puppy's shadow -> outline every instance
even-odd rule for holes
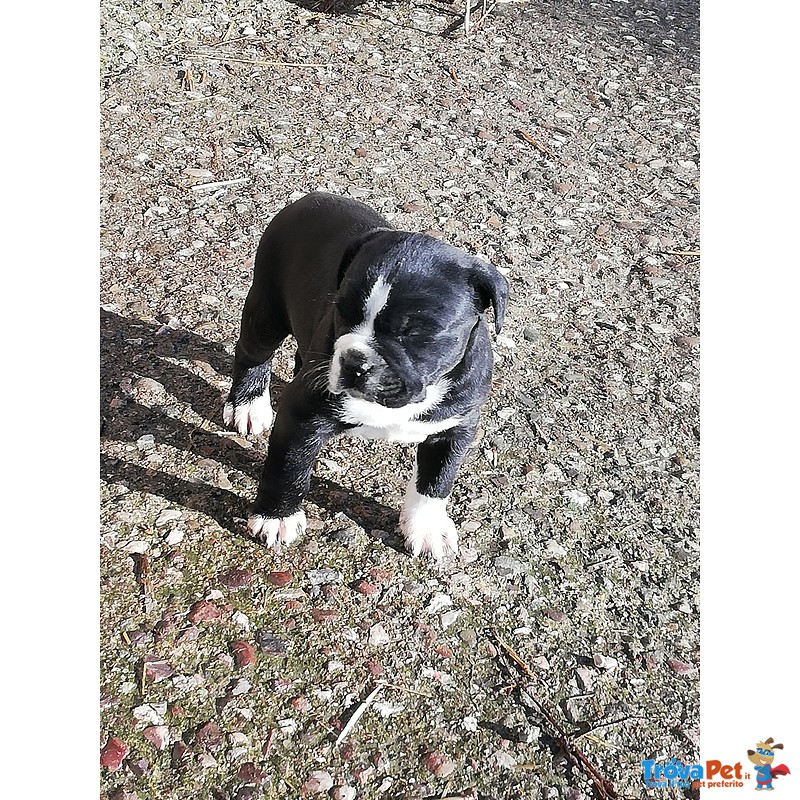
[[[166,444],[200,458],[208,458],[257,480],[264,460],[265,446],[260,442],[248,449],[230,437],[217,435],[222,428],[221,409],[229,383],[220,377],[232,374],[232,355],[223,345],[189,331],[126,317],[101,309],[101,438],[136,446],[136,442],[150,433],[158,444]],[[155,494],[174,504],[197,510],[215,519],[223,528],[238,537],[247,537],[242,520],[248,513],[248,501],[232,491],[161,470],[146,463],[139,463],[105,453],[101,453],[101,478],[108,483],[124,484],[129,489]],[[315,475],[308,499],[332,514],[342,512],[365,530],[393,531],[397,524],[398,512],[354,490]],[[181,404],[187,405],[205,421],[202,425],[193,425],[181,419]],[[391,533],[381,537],[385,545],[404,553],[400,538]],[[279,400],[286,383],[273,375],[271,386],[273,401]],[[188,361],[209,376],[207,381],[180,362]]]

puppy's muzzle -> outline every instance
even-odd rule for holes
[[[339,371],[339,386],[343,390],[354,389],[362,391],[375,371],[375,366],[370,364],[367,355],[359,350],[351,349],[346,351],[340,356]]]
[[[422,386],[409,387],[406,382],[390,369],[386,363],[381,360],[376,360],[358,348],[351,348],[339,354],[338,379],[336,386],[337,393],[341,392],[392,408],[402,406],[417,399],[416,395],[424,394]]]

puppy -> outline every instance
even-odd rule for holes
[[[309,489],[314,461],[325,441],[340,434],[418,444],[415,465],[400,517],[401,530],[411,554],[441,557],[458,549],[457,531],[445,508],[457,473],[476,432],[480,407],[487,398],[491,385],[492,352],[483,314],[492,305],[496,332],[502,328],[508,293],[508,281],[492,266],[428,235],[397,230],[378,214],[358,201],[316,191],[279,211],[267,228],[257,249],[252,286],[246,299],[235,353],[232,388],[224,409],[224,423],[243,434],[259,434],[272,426],[273,416],[269,392],[271,361],[278,346],[290,333],[296,339],[295,376],[282,395],[248,528],[253,538],[269,545],[290,543],[305,531],[307,521],[301,504]]]

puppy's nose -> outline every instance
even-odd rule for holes
[[[347,350],[340,356],[340,380],[342,385],[346,388],[357,388],[363,385],[371,369],[367,362],[367,358],[364,353],[358,350]]]

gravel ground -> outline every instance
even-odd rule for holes
[[[102,227],[101,792],[108,798],[458,797],[572,799],[601,796],[569,759],[541,703],[624,798],[642,797],[641,759],[698,758],[698,600],[698,3],[685,0],[533,0],[498,4],[468,37],[457,27],[461,4],[268,2],[105,0],[102,12]],[[440,567],[404,555],[396,525],[412,451],[405,446],[339,439],[322,451],[307,508],[311,531],[291,550],[270,552],[244,538],[242,519],[255,490],[266,441],[234,436],[222,429],[221,409],[256,242],[273,213],[313,188],[347,194],[367,202],[404,230],[426,230],[490,259],[508,275],[512,292],[505,329],[495,342],[495,386],[451,502],[463,545],[458,558]],[[276,358],[276,396],[291,373],[291,347]],[[534,675],[522,677],[494,635],[508,644]],[[370,704],[337,745],[336,738],[369,696]]]

